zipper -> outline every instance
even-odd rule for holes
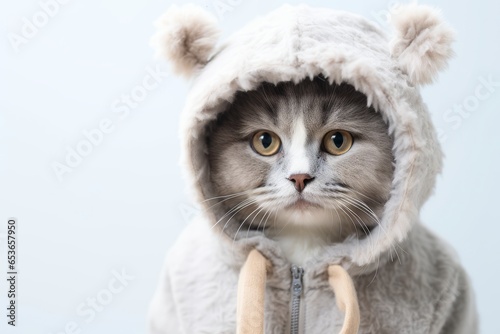
[[[291,319],[290,334],[299,334],[300,305],[300,299],[302,294],[303,286],[303,278],[304,272],[303,268],[293,265],[291,268],[292,279],[291,290],[292,295],[291,310]]]

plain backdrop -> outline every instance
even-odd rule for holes
[[[196,211],[187,194],[179,163],[180,149],[178,122],[188,88],[186,81],[173,75],[165,62],[154,60],[148,39],[154,32],[152,22],[174,2],[145,0],[67,0],[57,8],[45,5],[49,0],[1,1],[0,8],[0,85],[0,278],[5,276],[5,237],[7,217],[17,217],[19,226],[18,327],[6,326],[6,281],[0,281],[0,332],[29,334],[70,333],[72,326],[84,333],[145,333],[147,308],[155,287],[165,253]],[[438,6],[457,32],[456,56],[436,84],[423,88],[422,93],[432,113],[446,155],[445,166],[434,195],[422,211],[423,221],[453,246],[470,274],[476,293],[483,333],[500,333],[498,317],[500,292],[499,233],[500,141],[498,137],[500,86],[499,4],[494,1],[429,1],[425,3]],[[208,0],[196,2],[218,17],[225,37],[252,19],[281,5],[283,1]],[[362,1],[308,1],[308,4],[352,11],[370,18],[386,29],[391,29],[384,16],[393,3],[385,0]],[[71,151],[78,149],[87,155],[80,160],[71,160],[74,167],[58,178],[53,165],[63,164]],[[119,291],[109,292],[117,271],[125,271],[129,278]],[[101,126],[109,133],[93,137],[95,144],[85,146],[86,135]],[[99,303],[93,317],[89,312],[93,298]],[[125,100],[132,92],[136,97],[127,107]],[[30,30],[26,26],[35,21],[40,26]],[[151,72],[157,72],[156,81],[147,78]],[[52,15],[44,17],[42,7]]]

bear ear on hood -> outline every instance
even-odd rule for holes
[[[174,72],[187,77],[193,75],[196,70],[201,68],[206,65],[216,46],[220,31],[217,25],[217,19],[211,14],[199,7],[191,4],[180,7],[174,5],[167,10],[155,23],[157,30],[156,34],[151,38],[151,45],[156,51],[155,57],[165,58],[172,63]]]
[[[396,59],[399,67],[408,77],[411,84],[416,85],[420,85],[432,83],[437,76],[438,72],[446,68],[448,64],[448,60],[454,55],[451,45],[454,40],[454,32],[451,28],[441,17],[439,10],[428,6],[411,3],[412,4],[402,5],[395,8],[391,11],[389,18],[396,31],[394,36],[390,44],[392,57]]]

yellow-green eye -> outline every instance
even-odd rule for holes
[[[280,138],[274,133],[266,130],[262,130],[255,133],[252,139],[251,144],[254,150],[261,155],[266,156],[274,155],[279,151],[281,144]]]
[[[334,130],[327,133],[323,139],[323,146],[325,150],[329,153],[333,155],[341,155],[346,153],[352,147],[353,141],[352,135],[348,132],[343,130]]]

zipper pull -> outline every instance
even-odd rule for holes
[[[295,296],[300,296],[302,292],[302,280],[304,272],[303,268],[293,265],[291,269],[292,275],[292,294]]]

